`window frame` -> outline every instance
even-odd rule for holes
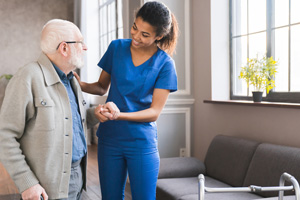
[[[277,27],[273,26],[275,21],[275,5],[273,0],[266,0],[266,42],[266,51],[268,57],[273,56],[274,58],[275,52],[275,37],[273,33],[274,30],[288,27],[288,81],[288,88],[289,92],[276,92],[273,90],[270,91],[269,94],[263,97],[263,101],[276,102],[281,102],[300,103],[300,92],[290,92],[291,78],[291,26],[298,25],[300,24],[300,22],[291,24],[291,0],[289,0],[289,24],[284,26]],[[265,31],[261,31],[253,33],[249,33],[249,27],[247,30],[247,34],[233,36],[233,21],[234,23],[233,14],[233,0],[229,0],[229,7],[230,11],[229,12],[229,28],[230,34],[229,32],[230,62],[230,100],[252,100],[252,95],[246,96],[235,95],[233,90],[234,84],[235,79],[238,77],[234,77],[234,72],[233,57],[234,59],[233,50],[233,39],[237,37],[247,36],[247,56],[249,59],[249,35],[261,32],[265,32]],[[247,0],[247,15],[249,14],[249,0]],[[247,22],[247,26],[249,26],[249,17],[247,16]]]
[[[106,51],[107,48],[112,39],[116,39],[123,38],[124,32],[124,24],[123,22],[121,26],[119,23],[119,18],[123,19],[122,18],[122,12],[120,17],[119,9],[119,0],[106,0],[106,2],[101,4],[100,5],[100,0],[98,0],[99,8],[98,7],[99,15],[99,51],[100,57],[102,57]],[[110,18],[108,9],[107,7],[114,2],[115,4],[115,21],[114,28],[116,29],[110,29],[111,24],[109,22],[109,18]],[[106,8],[106,31],[103,35],[101,29],[101,24],[103,21],[103,19],[101,19],[101,8],[102,10],[105,6]],[[102,42],[102,38],[104,38],[105,36],[107,41],[106,45],[103,46]],[[113,38],[109,39],[110,35],[113,32],[115,32],[115,36]],[[120,37],[119,33],[121,29],[123,32],[122,36]],[[121,5],[121,13],[122,11],[122,7],[123,5]],[[122,0],[120,0],[121,4],[122,4]]]

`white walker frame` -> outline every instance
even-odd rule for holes
[[[284,192],[285,191],[291,190],[295,190],[295,198],[296,200],[300,200],[300,192],[299,185],[296,179],[291,175],[287,173],[283,173],[280,178],[279,185],[280,186],[268,187],[263,187],[259,186],[251,185],[248,187],[242,187],[222,188],[215,188],[205,187],[205,178],[203,174],[200,174],[198,177],[199,184],[198,189],[198,199],[200,200],[204,200],[205,194],[205,192],[210,193],[227,193],[232,192],[254,192],[275,191],[279,191],[279,200],[283,200]],[[290,186],[284,186],[285,181],[289,181],[293,184]]]

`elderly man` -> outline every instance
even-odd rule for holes
[[[69,21],[54,19],[45,24],[41,34],[41,48],[43,52],[37,61],[20,68],[10,81],[7,87],[0,115],[0,160],[7,170],[18,188],[24,200],[38,200],[41,195],[46,199],[80,199],[82,188],[85,188],[86,172],[86,155],[87,151],[84,101],[80,87],[72,71],[83,66],[83,54],[87,49],[82,36],[78,27]]]

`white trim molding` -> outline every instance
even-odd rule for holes
[[[191,93],[191,63],[190,65],[191,60],[190,47],[191,49],[190,40],[190,17],[190,0],[185,0],[184,17],[184,25],[185,39],[184,37],[185,45],[185,89],[178,90],[176,93],[176,95],[190,95]]]
[[[179,99],[169,98],[166,103],[166,105],[193,105],[195,103],[195,99]]]
[[[187,107],[183,108],[165,108],[163,109],[161,114],[185,114],[185,140],[186,156],[189,157],[191,156],[191,108]]]

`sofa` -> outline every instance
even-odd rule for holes
[[[161,159],[159,175],[157,185],[157,200],[198,200],[198,175],[203,174],[205,178],[205,186],[214,188],[225,187],[247,187],[251,185],[262,186],[279,186],[280,176],[285,172],[291,174],[296,180],[300,180],[300,148],[291,147],[259,142],[230,136],[218,135],[212,141],[205,157],[204,162],[192,157],[185,157],[163,158]],[[205,200],[243,200],[256,199],[273,200],[278,199],[278,191],[271,192],[255,192],[211,193],[205,193]],[[294,191],[284,191],[284,200],[295,199],[295,195]],[[289,182],[285,185],[291,185]]]

